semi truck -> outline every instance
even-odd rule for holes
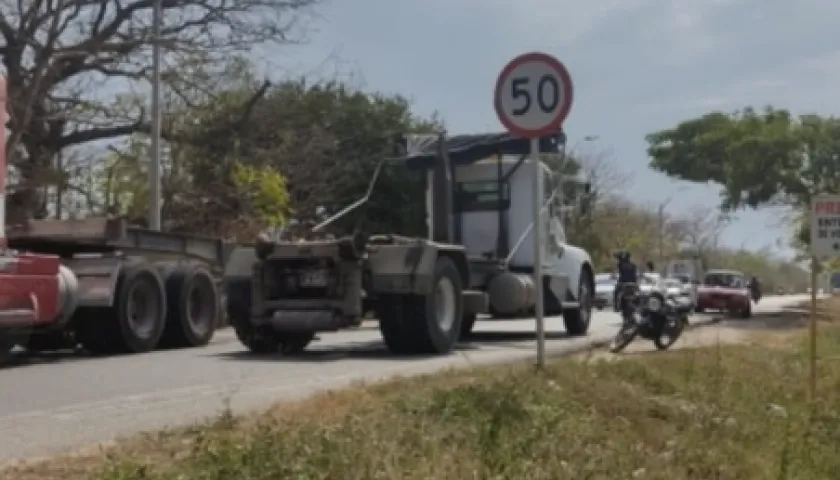
[[[335,239],[321,234],[326,226],[367,202],[385,162],[381,162],[364,197],[313,228],[310,238],[293,240],[261,239],[253,244],[233,248],[224,273],[228,317],[240,341],[252,352],[296,353],[305,349],[318,333],[349,328],[361,324],[365,303],[372,307],[387,348],[397,354],[426,353],[443,354],[452,350],[460,338],[470,333],[480,313],[506,316],[534,312],[536,288],[542,288],[546,314],[562,314],[569,335],[586,335],[590,325],[594,280],[592,261],[587,251],[567,243],[560,216],[561,203],[555,179],[544,163],[529,158],[529,141],[504,134],[461,135],[449,137],[444,134],[419,136],[402,135],[397,143],[400,153],[388,161],[389,168],[406,168],[426,177],[427,238],[406,237],[396,233],[370,234],[359,231]],[[544,274],[539,286],[533,281],[532,200],[534,169],[538,169],[540,196],[543,200]],[[540,152],[557,155],[564,135],[560,133],[540,139]]]
[[[210,341],[217,326],[221,311],[217,281],[223,267],[228,249],[222,240],[154,231],[132,226],[123,218],[92,218],[77,220],[27,220],[6,226],[5,210],[6,132],[4,120],[0,133],[0,287],[0,361],[5,362],[16,347],[37,351],[82,347],[96,354],[146,352],[161,347],[184,347],[205,345]],[[0,78],[0,111],[5,118],[6,85]]]

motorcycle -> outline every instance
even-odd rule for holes
[[[684,298],[674,295],[667,295],[659,289],[655,289],[646,295],[642,294],[637,284],[628,284],[622,288],[620,296],[623,325],[612,342],[610,350],[613,354],[621,351],[637,337],[653,341],[655,347],[659,350],[667,350],[678,340],[688,323],[688,314],[692,311],[693,307],[689,298]]]

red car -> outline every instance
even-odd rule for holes
[[[696,311],[714,310],[725,311],[743,318],[750,318],[752,313],[752,297],[746,280],[741,272],[730,270],[710,270],[705,274],[702,284],[698,285]]]

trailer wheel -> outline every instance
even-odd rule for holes
[[[399,354],[413,354],[426,353],[441,354],[450,352],[454,347],[461,333],[463,311],[462,282],[458,269],[451,259],[442,256],[437,259],[434,275],[434,291],[428,296],[408,295],[378,295],[376,305],[382,335],[387,346],[391,352]]]
[[[212,339],[219,315],[219,294],[212,276],[205,268],[195,266],[179,267],[166,277],[165,285],[167,304],[167,313],[166,324],[162,340],[163,345],[170,347],[193,347],[206,345]]]
[[[315,338],[314,332],[307,332],[292,334],[281,334],[274,331],[269,327],[263,327],[258,329],[248,328],[240,328],[235,330],[238,340],[253,353],[258,354],[272,354],[279,353],[283,355],[294,355],[303,352]]]
[[[254,353],[271,353],[277,350],[277,345],[274,340],[265,330],[256,333],[250,322],[252,285],[250,280],[237,280],[226,285],[226,311],[230,325],[233,327],[236,336],[240,343]]]
[[[574,336],[585,335],[589,328],[591,322],[592,310],[592,280],[591,275],[588,269],[584,268],[581,272],[579,280],[578,292],[578,296],[577,300],[579,304],[579,308],[564,310],[563,314],[564,324],[568,334]]]
[[[123,268],[117,284],[115,305],[109,308],[95,309],[79,313],[83,316],[79,332],[82,345],[92,353],[139,353],[151,351],[156,347],[162,336],[165,327],[166,305],[163,282],[157,270],[146,264],[137,264]]]

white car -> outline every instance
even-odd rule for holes
[[[612,306],[614,298],[614,291],[617,280],[614,274],[608,273],[604,273],[595,275],[595,300],[594,305],[599,309]]]

